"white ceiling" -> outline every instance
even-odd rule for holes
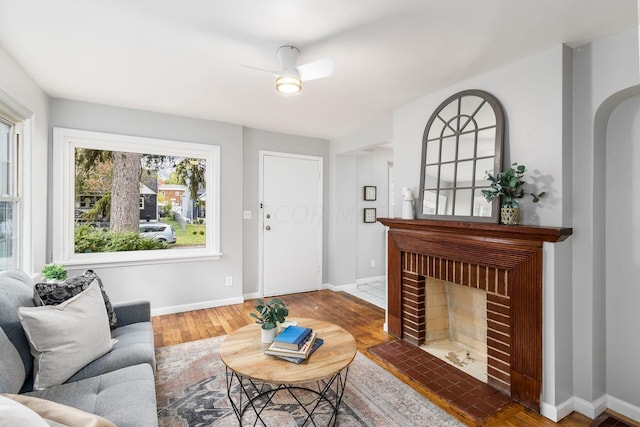
[[[0,0],[0,43],[50,96],[228,122],[262,129],[329,139],[341,136],[391,116],[392,109],[442,87],[563,42],[573,46],[638,25],[637,0],[191,0]],[[300,48],[299,64],[330,56],[335,57],[336,69],[332,77],[305,83],[301,94],[288,98],[275,93],[273,76],[241,66],[243,64],[268,69],[278,69],[276,50],[282,44],[292,44]]]

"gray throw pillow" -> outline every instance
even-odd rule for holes
[[[48,305],[57,305],[71,298],[87,289],[90,284],[96,281],[100,288],[108,315],[110,328],[113,329],[117,327],[117,317],[101,280],[93,270],[86,270],[83,274],[71,277],[60,283],[37,283],[34,287],[34,301],[37,306]]]
[[[25,381],[26,377],[23,363],[18,351],[5,334],[2,328],[0,328],[0,360],[2,365],[2,369],[0,369],[0,392],[4,392],[15,393],[19,392]]]
[[[79,370],[112,349],[113,343],[111,338],[105,306],[97,283],[93,283],[84,291],[60,304],[35,307],[19,307],[18,316],[27,336],[34,359],[34,390],[40,390],[63,383]]]

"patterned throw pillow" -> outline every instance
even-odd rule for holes
[[[117,328],[117,318],[109,298],[105,291],[102,281],[93,270],[86,270],[83,274],[71,277],[60,283],[37,283],[34,287],[34,301],[37,306],[48,305],[57,305],[86,290],[93,281],[96,281],[100,288],[105,304],[111,329]]]

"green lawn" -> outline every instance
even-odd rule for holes
[[[163,217],[159,221],[171,225],[176,233],[176,242],[175,246],[201,246],[205,245],[206,229],[206,225],[192,224],[186,224],[186,230],[183,230],[182,226],[176,221],[167,217]]]

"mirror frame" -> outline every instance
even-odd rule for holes
[[[439,214],[427,214],[423,213],[425,190],[425,175],[428,139],[429,132],[436,119],[448,124],[457,117],[466,116],[472,116],[482,108],[486,102],[492,109],[495,117],[495,135],[493,172],[500,171],[502,166],[502,157],[505,129],[505,120],[504,111],[498,99],[486,91],[478,90],[465,90],[452,95],[440,104],[430,117],[423,134],[421,164],[419,204],[416,208],[416,217],[423,219],[435,219],[499,223],[499,202],[498,197],[491,202],[491,216],[473,216],[473,208],[469,215]],[[489,181],[479,187],[475,185],[476,163],[478,159],[489,158],[491,156],[477,157],[477,138],[478,128],[476,126],[474,142],[474,153],[473,157],[462,159],[466,161],[473,160],[472,185],[459,187],[472,190],[489,188]],[[472,112],[466,112],[460,111],[463,97],[473,96],[481,98],[483,102]],[[457,164],[461,161],[458,157],[457,149],[460,133],[457,129],[451,134],[446,137],[456,136],[456,152],[455,159],[444,163],[454,164],[457,169]],[[440,113],[447,107],[456,102],[456,115],[441,117]],[[439,162],[429,164],[438,166],[437,190],[443,189],[440,185],[440,171],[443,163],[441,159],[442,152],[439,145]],[[454,192],[452,212],[455,212],[455,194],[458,189],[455,185],[454,177],[454,185],[446,190]],[[440,143],[444,137],[441,132],[440,137],[431,139]],[[491,128],[490,126],[479,129]]]

